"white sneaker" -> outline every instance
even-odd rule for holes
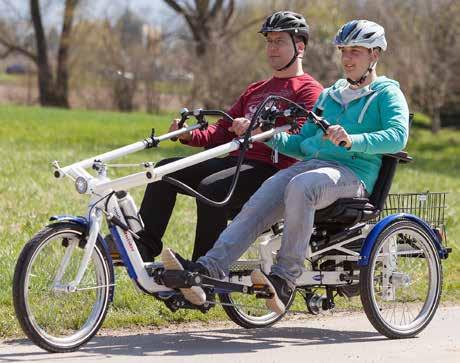
[[[193,286],[190,288],[181,288],[179,289],[188,301],[195,305],[203,305],[206,300],[206,293],[201,287],[197,286]],[[167,248],[168,249],[164,249],[161,255],[162,260],[165,270],[184,270],[184,268],[177,258],[175,254],[171,249]]]

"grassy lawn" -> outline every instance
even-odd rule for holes
[[[9,74],[0,72],[0,82],[16,84],[25,84],[27,81],[27,75],[17,74]],[[30,81],[35,83],[35,76],[31,76],[34,78]]]
[[[11,299],[11,284],[15,262],[25,242],[47,223],[49,216],[56,214],[82,214],[85,210],[87,199],[75,193],[71,182],[65,179],[58,181],[52,176],[50,162],[57,159],[64,165],[137,141],[149,136],[151,128],[155,127],[157,134],[165,132],[173,115],[169,114],[154,116],[139,113],[129,114],[75,110],[69,111],[50,109],[0,106],[0,203],[2,210],[0,217],[0,329],[0,336],[16,335],[20,331],[14,316]],[[416,162],[399,167],[392,192],[437,191],[449,191],[447,213],[449,244],[455,251],[444,264],[444,301],[460,301],[460,265],[459,248],[456,239],[460,232],[459,216],[460,210],[460,159],[460,131],[444,130],[435,136],[416,124],[413,128],[408,150]],[[104,326],[109,327],[128,326],[133,324],[146,325],[160,325],[196,319],[208,320],[226,318],[220,308],[214,309],[206,315],[190,311],[182,311],[172,314],[163,304],[135,291],[123,269],[117,269],[115,299]],[[190,198],[180,197],[165,237],[166,244],[190,256],[194,237],[195,213],[195,202]],[[118,160],[124,162],[156,161],[166,157],[190,154],[193,150],[169,141],[163,143],[160,148],[138,153]],[[139,205],[143,192],[143,188],[132,189],[132,194]],[[113,175],[121,175],[132,171],[116,169],[108,171]],[[339,301],[340,306],[360,306],[356,303]],[[303,306],[298,301],[296,310]]]

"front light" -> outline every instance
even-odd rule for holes
[[[80,176],[76,178],[75,183],[75,187],[78,193],[83,194],[88,190],[88,184],[87,180],[83,177]]]

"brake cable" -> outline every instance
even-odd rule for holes
[[[228,204],[235,190],[239,176],[242,163],[243,163],[244,157],[249,146],[249,140],[251,136],[251,133],[259,117],[262,110],[268,102],[279,97],[280,96],[269,96],[256,110],[244,135],[243,141],[240,145],[240,152],[237,163],[236,168],[228,194],[222,201],[213,201],[187,185],[172,177],[168,176],[164,177],[161,179],[185,191],[190,195],[193,196],[205,204],[214,207],[223,207]],[[181,127],[185,121],[183,116],[179,125]],[[226,114],[226,117],[233,121],[232,117]]]

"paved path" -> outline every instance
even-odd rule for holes
[[[77,352],[64,354],[50,354],[41,350],[26,340],[17,340],[0,344],[0,362],[90,362],[157,362],[166,363],[171,362],[230,363],[243,362],[282,362],[286,363],[303,362],[393,362],[444,362],[460,362],[460,306],[440,308],[432,322],[418,338],[403,340],[389,340],[376,333],[363,313],[342,313],[316,318],[301,316],[295,316],[270,328],[258,330],[246,330],[229,323],[218,323],[201,326],[199,324],[178,326],[174,329],[151,330],[140,332],[102,332]]]

